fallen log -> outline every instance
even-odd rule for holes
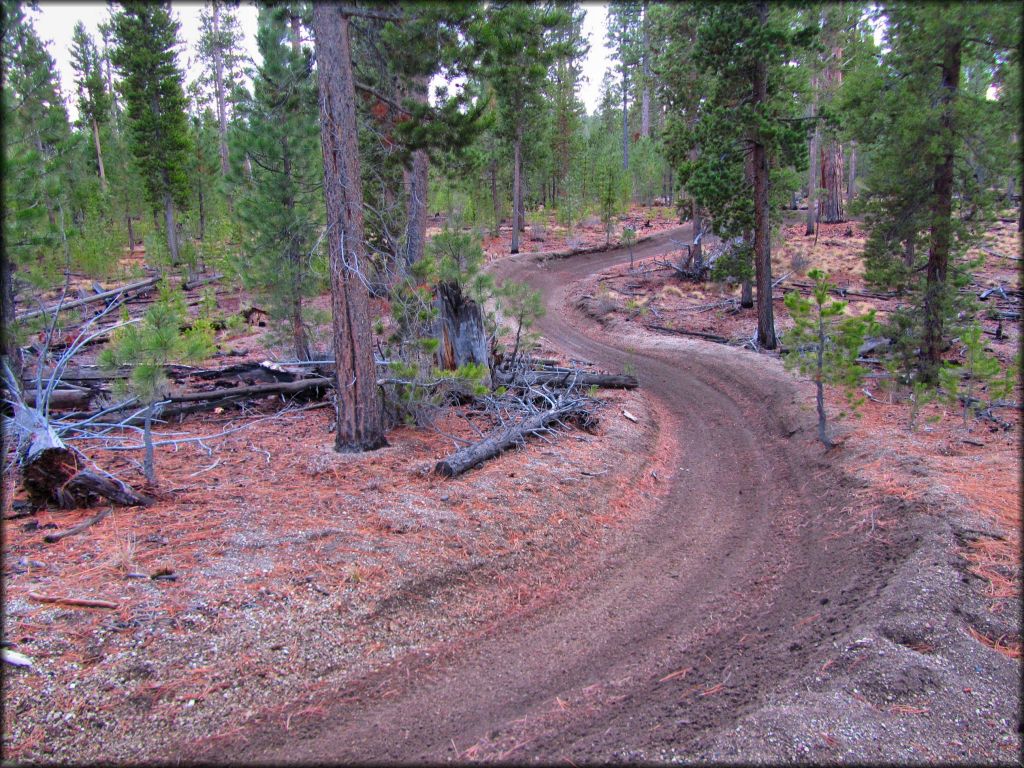
[[[476,443],[462,448],[436,464],[434,472],[443,477],[451,478],[459,475],[510,448],[523,444],[528,436],[544,431],[553,423],[574,417],[585,417],[587,424],[593,424],[593,417],[583,409],[578,401],[563,406],[533,414],[520,422],[500,429]]]
[[[652,324],[645,324],[644,327],[650,330],[660,331],[687,336],[691,336],[723,344],[728,344],[731,339],[714,334],[687,330]]]
[[[44,542],[49,543],[55,543],[67,537],[75,535],[102,521],[112,512],[112,507],[104,510],[92,517],[78,524],[59,532],[47,534],[43,537]]]
[[[156,285],[160,280],[162,276],[156,276],[139,282],[106,291],[59,305],[54,305],[24,312],[17,315],[16,320],[23,320],[42,315],[51,315],[55,310],[65,311],[109,298],[115,298],[119,296],[144,291]]]
[[[598,373],[569,369],[551,371],[545,370],[524,371],[511,374],[505,370],[496,372],[496,379],[508,387],[516,384],[525,385],[549,385],[559,387],[575,386],[581,388],[597,387],[604,388],[634,389],[638,387],[638,381],[635,376],[615,374]]]
[[[221,273],[215,273],[215,274],[188,280],[182,283],[182,290],[187,291],[214,282],[223,278],[225,276]]]
[[[316,396],[322,396],[333,384],[332,380],[322,377],[314,377],[291,382],[283,382],[203,391],[168,397],[163,400],[169,404],[159,411],[159,418],[166,420],[198,412],[206,411],[248,400],[275,395],[295,396],[312,393]],[[128,409],[138,409],[135,404],[115,411],[111,411],[96,419],[92,423],[100,425],[119,424],[134,425],[143,424],[145,416],[141,414],[127,420],[118,416]],[[85,414],[80,417],[84,420],[98,414]]]
[[[116,609],[119,607],[119,603],[112,601],[100,599],[78,598],[63,596],[57,596],[45,595],[33,592],[27,593],[28,599],[36,602],[56,604],[73,607]]]
[[[53,389],[49,396],[49,406],[56,409],[75,408],[87,407],[94,393],[86,389],[61,389]],[[37,406],[36,399],[36,392],[33,388],[25,392],[25,400],[27,404],[33,407]]]

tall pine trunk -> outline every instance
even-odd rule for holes
[[[628,171],[629,165],[629,146],[628,123],[628,74],[625,65],[623,65],[622,72],[622,135],[623,157],[623,169]]]
[[[936,381],[941,362],[947,274],[952,235],[952,200],[956,141],[955,136],[955,113],[961,69],[963,30],[949,27],[945,31],[943,46],[941,103],[942,111],[939,120],[939,132],[944,154],[934,170],[931,211],[930,242],[926,274],[926,287],[924,299],[924,359],[922,363],[922,373],[925,380]]]
[[[335,449],[339,452],[372,450],[386,445],[382,405],[379,397],[368,310],[368,292],[361,271],[365,249],[355,95],[349,35],[349,19],[334,6],[318,2],[313,9],[313,21],[319,76],[322,146],[324,158],[324,192],[326,201],[333,319],[333,342],[336,365],[336,396],[337,416]]]
[[[220,3],[215,0],[212,4],[212,19],[214,35],[216,39],[213,47],[215,96],[218,122],[219,151],[222,176],[227,177],[229,168],[229,160],[227,140],[226,98],[224,82],[224,72],[223,51],[220,40]]]
[[[808,108],[808,116],[814,120],[814,130],[809,145],[809,163],[808,188],[805,236],[814,234],[817,222],[819,175],[820,146],[821,142],[821,130],[817,120],[817,112],[818,90],[817,78],[812,78],[812,85],[813,94],[811,103]]]
[[[521,160],[522,128],[517,125],[514,142],[513,189],[513,217],[510,253],[515,254],[519,252],[519,244],[522,188],[521,173]]]
[[[13,287],[13,276],[12,263],[6,248],[0,248],[0,340],[0,357],[10,368],[16,385],[20,386],[23,364],[20,346],[17,342],[14,331],[15,327],[15,309]],[[0,375],[0,384],[5,387],[2,375]]]
[[[165,191],[163,197],[164,219],[167,243],[172,265],[177,266],[179,262],[179,247],[177,235],[177,229],[175,221],[173,200],[170,191]]]
[[[426,239],[429,174],[429,158],[425,150],[417,150],[412,153],[412,167],[408,172],[408,187],[407,214],[404,255],[404,268],[407,273],[409,268],[423,257]],[[419,104],[427,104],[429,85],[426,76],[418,76],[414,82],[413,95]]]
[[[831,132],[822,148],[820,186],[823,190],[819,207],[818,221],[826,223],[839,223],[846,220],[844,206],[845,195],[844,190],[845,180],[842,145]],[[821,86],[829,99],[834,99],[842,83],[842,48],[833,43],[828,61],[823,71]],[[830,24],[824,33],[831,39],[835,33]]]
[[[497,176],[497,159],[492,159],[489,169],[490,185],[491,189],[492,203],[494,214],[494,221],[493,236],[497,237],[500,233],[501,219],[501,202],[498,189]]]
[[[769,166],[767,150],[762,138],[756,134],[753,147],[754,203],[754,253],[757,300],[758,328],[757,332],[758,344],[765,349],[775,349],[777,345],[773,314],[772,279],[770,253],[769,184]],[[768,96],[767,67],[765,60],[761,57],[754,67],[753,98],[755,109],[762,109],[767,102]],[[757,12],[762,27],[767,24],[768,9],[765,0],[757,3]]]
[[[642,36],[643,34],[642,68],[644,80],[641,98],[641,122],[640,135],[644,138],[649,138],[651,133],[650,114],[650,95],[651,71],[649,51],[650,47],[648,23],[648,4],[646,0],[643,4]]]
[[[101,147],[98,124],[94,117],[91,122],[94,144],[97,160],[99,179],[100,177],[101,190],[105,193],[107,190],[107,183]]]
[[[824,144],[822,151],[821,174],[821,187],[823,191],[821,197],[819,221],[825,223],[838,223],[846,221],[844,206],[844,181],[843,156],[841,143],[836,138],[829,138]]]

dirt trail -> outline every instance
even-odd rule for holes
[[[563,305],[571,282],[629,258],[623,250],[538,263],[535,255],[508,259],[498,267],[504,275],[526,279],[543,292],[549,310],[540,331],[569,355],[618,372],[631,366],[660,412],[660,428],[675,436],[672,477],[658,477],[668,490],[643,523],[622,535],[610,551],[582,554],[576,577],[555,601],[450,647],[438,657],[409,656],[353,687],[318,699],[325,716],[282,730],[248,729],[244,739],[231,738],[202,753],[204,760],[241,762],[440,761],[449,759],[582,760],[697,758],[714,733],[780,690],[804,668],[817,647],[856,624],[862,606],[881,590],[901,549],[847,535],[848,480],[831,471],[807,431],[812,417],[798,407],[794,387],[776,364],[756,355],[712,345],[607,338]],[[633,250],[640,259],[670,249],[680,229],[643,242]]]

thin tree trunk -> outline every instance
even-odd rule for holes
[[[102,153],[98,126],[97,122],[94,118],[92,121],[92,128],[94,143],[97,159],[98,171],[100,180],[101,190],[105,193],[107,190],[107,183]]]
[[[849,147],[848,174],[847,187],[847,205],[852,204],[856,197],[856,180],[857,148],[855,140],[851,140]]]
[[[164,213],[167,243],[171,259],[172,265],[177,266],[179,262],[179,248],[177,236],[177,231],[174,214],[174,207],[170,191],[164,193]]]
[[[55,227],[57,224],[53,203],[49,195],[44,192],[43,195],[45,205],[47,210],[48,220],[51,227]],[[36,132],[34,141],[36,149],[41,159],[46,159],[46,153],[40,135]]]
[[[289,264],[291,281],[290,292],[290,320],[295,357],[299,360],[310,360],[310,353],[302,313],[303,283],[302,255],[298,250],[296,237],[289,238],[287,256]],[[294,221],[295,198],[292,192],[296,186],[293,176],[290,146],[286,138],[282,140],[282,166],[283,176],[281,183],[287,185],[288,194],[284,197],[284,205],[289,223]]]
[[[623,155],[623,170],[629,170],[629,146],[628,123],[628,73],[624,64],[622,70],[622,133]]]
[[[703,238],[700,237],[703,226],[700,207],[697,202],[693,199],[691,211],[693,238],[693,245],[691,249],[691,259],[693,263],[695,272],[699,275],[703,269],[703,259],[702,244]]]
[[[913,268],[916,254],[915,241],[914,237],[911,237],[904,241],[904,265],[909,270]]]
[[[499,195],[497,180],[497,160],[493,158],[489,169],[492,203],[494,214],[494,223],[493,234],[496,238],[500,233],[501,217],[501,201]]]
[[[813,94],[812,101],[808,108],[808,116],[814,119],[814,130],[809,145],[809,163],[808,188],[805,236],[814,234],[817,222],[817,211],[818,189],[820,182],[819,177],[820,173],[819,168],[821,133],[817,120],[817,109],[818,89],[817,78],[812,78],[812,88]]]
[[[408,175],[408,188],[407,215],[404,258],[404,267],[406,271],[423,257],[426,239],[429,172],[429,158],[425,150],[417,150],[412,153],[412,167]],[[425,76],[416,77],[413,87],[413,96],[419,104],[427,104],[429,84]]]
[[[510,253],[515,254],[519,252],[519,241],[521,208],[520,204],[522,192],[521,173],[521,155],[522,133],[521,127],[517,126],[514,142],[513,191],[513,218]]]
[[[128,236],[129,254],[134,253],[135,243],[136,241],[133,224],[133,218],[130,212],[126,212],[125,218],[127,227]]]
[[[650,119],[650,97],[651,71],[649,51],[650,47],[648,21],[648,4],[645,0],[643,4],[642,35],[643,37],[642,68],[644,81],[641,98],[641,121],[640,136],[649,139],[651,130]]]
[[[336,394],[337,416],[335,449],[340,452],[371,450],[386,445],[382,407],[378,391],[368,311],[368,293],[361,272],[365,247],[355,93],[349,36],[349,20],[334,6],[317,2],[313,8],[313,21],[319,74],[322,144],[324,159],[324,191],[326,199],[333,314],[333,341],[336,365]]]
[[[226,97],[224,83],[224,71],[223,52],[220,39],[220,3],[216,0],[212,4],[212,19],[214,35],[216,39],[213,47],[215,94],[218,124],[220,162],[222,175],[226,177],[229,169],[229,161],[227,140]]]
[[[197,191],[198,193],[198,214],[199,216],[197,238],[199,240],[203,240],[205,235],[206,216],[205,197],[202,185],[201,183]]]
[[[769,167],[767,149],[760,137],[756,135],[753,147],[754,205],[754,255],[757,290],[758,344],[765,349],[775,349],[777,345],[773,314],[772,279],[770,253],[769,186]],[[766,63],[762,57],[756,63],[754,72],[753,95],[755,110],[767,102],[768,87]],[[767,22],[768,10],[766,0],[761,0],[757,5],[758,16],[763,28]]]
[[[150,403],[145,412],[145,416],[143,432],[144,444],[144,459],[143,466],[145,477],[150,484],[155,486],[157,481],[155,471],[154,452],[154,448],[152,436],[152,420],[155,403]]]
[[[831,448],[832,444],[827,435],[826,428],[826,412],[824,406],[823,373],[824,363],[824,348],[826,340],[826,335],[824,325],[824,320],[819,306],[818,314],[817,373],[815,377],[816,391],[816,401],[818,417],[818,434],[821,441],[827,448]]]
[[[962,30],[950,27],[946,29],[943,45],[942,80],[942,94],[943,110],[939,120],[940,139],[944,148],[944,155],[940,163],[935,167],[931,211],[930,246],[927,265],[924,304],[924,357],[922,369],[923,379],[930,381],[936,381],[941,361],[946,283],[952,231],[952,201],[955,155],[955,111],[961,70]]]

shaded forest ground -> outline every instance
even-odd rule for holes
[[[162,483],[157,504],[149,509],[118,510],[84,534],[46,545],[41,535],[73,525],[95,511],[42,512],[30,519],[4,520],[5,637],[37,663],[33,670],[13,670],[5,683],[4,748],[14,759],[125,759],[169,754],[179,734],[225,733],[257,713],[280,708],[280,724],[286,730],[310,713],[281,708],[313,679],[326,686],[374,668],[409,650],[423,651],[551,594],[579,547],[599,547],[609,528],[624,527],[658,494],[658,457],[663,441],[642,392],[605,394],[600,435],[570,433],[507,455],[457,480],[441,483],[428,475],[437,458],[474,434],[459,411],[437,423],[437,431],[400,428],[389,435],[392,447],[361,458],[332,453],[329,410],[321,408],[278,417],[212,442],[213,455],[194,445],[160,449],[156,460]],[[960,543],[967,571],[983,579],[988,613],[970,617],[976,640],[1017,659],[1021,652],[1011,628],[1020,596],[1019,529],[1019,410],[1001,410],[1012,430],[978,421],[965,433],[951,408],[934,404],[916,434],[905,428],[906,405],[868,382],[875,400],[863,404],[860,418],[839,422],[843,443],[881,505],[861,522],[864,536],[886,536],[903,504],[947,510],[950,504],[987,520]],[[601,319],[607,332],[651,333],[640,326],[651,323],[744,338],[753,331],[753,311],[693,310],[735,296],[735,289],[681,283],[651,262],[614,268],[576,289],[581,308]],[[858,290],[857,255],[862,236],[855,225],[824,226],[813,254],[801,231],[790,228],[774,269],[781,277],[801,250],[810,267],[824,264],[838,284]],[[219,333],[220,355],[230,360],[260,360],[275,348],[259,325]],[[231,410],[158,430],[208,434],[274,413],[281,403],[268,403],[244,414]],[[603,244],[604,226],[594,221],[571,242],[552,226],[528,247],[542,253]],[[978,277],[979,287],[1000,283],[1020,297],[1018,262],[992,258]],[[114,610],[55,607],[33,601],[29,593],[106,599],[118,603]],[[130,481],[141,482],[136,453],[85,451]],[[1005,365],[1019,345],[1016,323],[1003,323],[1007,339],[990,345]],[[1012,255],[1021,252],[1009,225],[994,232],[993,250]],[[243,293],[220,291],[218,307],[229,314],[252,303]],[[635,209],[631,215],[641,238],[648,215]],[[649,217],[658,231],[677,225],[667,217]],[[641,419],[639,425],[621,417],[623,408]],[[497,258],[502,245],[490,240],[488,250]],[[788,322],[778,301],[780,331]]]

